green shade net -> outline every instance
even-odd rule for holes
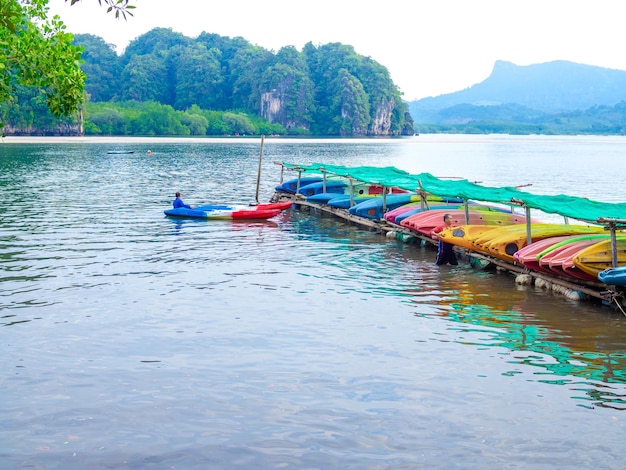
[[[516,203],[551,214],[555,214],[591,223],[599,223],[604,219],[617,221],[621,224],[626,223],[626,203],[610,203],[595,201],[586,198],[564,195],[536,195],[510,187],[488,187],[479,185],[466,180],[448,180],[440,179],[428,173],[411,174],[394,167],[374,167],[368,166],[350,167],[317,163],[309,165],[298,165],[282,162],[284,168],[305,172],[322,172],[352,179],[370,184],[399,188],[411,191],[421,190],[441,197],[454,197],[487,202],[507,204]]]

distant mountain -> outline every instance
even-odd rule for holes
[[[544,120],[566,113],[584,110],[599,106],[614,106],[626,99],[626,71],[622,71],[574,63],[566,61],[557,61],[526,66],[518,66],[509,62],[497,61],[491,75],[484,81],[464,90],[436,97],[431,97],[409,103],[409,110],[415,124],[452,125],[491,121],[540,125]]]

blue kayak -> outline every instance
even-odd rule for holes
[[[337,199],[343,199],[348,198],[349,200],[350,194],[328,193],[318,193],[320,194],[315,194],[306,198],[306,201],[318,204],[327,204],[330,200]]]
[[[602,271],[598,274],[598,279],[602,282],[608,285],[622,286],[626,286],[626,266],[621,266],[614,268],[609,268]]]
[[[351,200],[349,195],[344,195],[348,197],[335,198],[328,201],[328,205],[332,207],[345,209],[349,209],[351,206],[351,202],[355,205],[364,202],[373,198],[374,197],[353,197],[352,201]]]
[[[370,219],[383,219],[383,197],[376,197],[360,203],[350,208],[349,211],[351,214]],[[420,195],[407,193],[405,194],[395,194],[387,195],[385,199],[386,210],[389,211],[412,202],[420,201]]]
[[[343,194],[347,188],[347,184],[342,181],[330,180],[325,183],[322,181],[311,183],[300,187],[299,192],[301,194],[308,197],[313,195],[325,193],[334,193]]]
[[[279,185],[275,187],[275,191],[279,192],[291,194],[295,194],[298,186],[298,178],[286,181]],[[324,181],[322,177],[301,177],[300,180],[300,187],[313,183]]]
[[[173,208],[164,210],[165,215],[178,217],[201,218],[208,218],[209,213],[212,213],[218,211],[232,211],[236,209],[232,206],[226,205],[201,205],[203,206],[198,206],[191,209],[183,207]]]

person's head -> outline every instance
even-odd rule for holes
[[[450,214],[445,214],[443,218],[444,224],[447,225],[451,225],[452,221],[452,218]]]
[[[181,193],[180,192],[176,192],[175,195],[176,198],[180,198],[181,197]]]

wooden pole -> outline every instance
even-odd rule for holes
[[[527,239],[527,245],[529,245],[532,243],[531,222],[531,211],[530,207],[526,206],[525,207],[526,215],[526,219]]]
[[[301,168],[298,172],[298,176],[296,190],[295,194],[297,195],[299,192],[301,184],[301,178],[302,172]]]
[[[469,216],[469,204],[468,199],[464,199],[464,204],[465,222],[467,224],[469,224],[470,219]]]
[[[611,259],[613,268],[618,267],[618,261],[617,239],[616,230],[623,230],[626,225],[626,219],[604,218],[598,218],[597,223],[605,224],[605,230],[610,230],[611,248]]]
[[[349,177],[350,198],[350,207],[352,207],[355,205],[354,198],[354,188],[353,179]]]
[[[420,202],[421,202],[420,206],[422,210],[424,210],[424,206],[426,210],[430,210],[429,205],[427,199],[427,195],[426,191],[423,190],[421,179],[418,179],[418,182],[419,188],[417,192],[420,194]]]
[[[262,160],[263,153],[264,139],[264,135],[261,135],[261,141],[260,152],[258,170],[256,188],[256,204],[259,204],[259,196],[260,180],[261,176]]]
[[[618,267],[617,243],[616,234],[616,226],[614,222],[609,225],[610,229],[611,246],[612,260],[612,267],[614,268]]]
[[[527,243],[528,245],[532,243],[532,236],[531,211],[530,207],[525,204],[523,200],[520,200],[515,198],[511,198],[510,202],[514,205],[518,205],[524,208],[525,210],[526,221]]]
[[[383,214],[386,213],[386,201],[387,201],[386,197],[387,187],[383,185],[382,204],[382,212]]]

